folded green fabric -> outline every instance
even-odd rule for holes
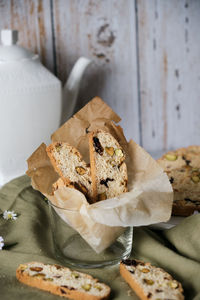
[[[58,299],[58,297],[42,291],[23,285],[16,280],[15,273],[18,264],[30,261],[40,261],[46,263],[60,263],[55,259],[50,226],[48,206],[43,197],[40,193],[32,189],[30,185],[30,180],[27,176],[23,176],[12,181],[3,187],[0,192],[0,236],[4,237],[5,246],[0,252],[0,299],[4,300],[9,299]],[[146,227],[134,228],[134,236],[132,257],[142,259],[163,268],[183,284],[186,299],[200,299],[200,215],[198,214],[184,219],[182,223],[172,229],[160,231],[151,230]],[[89,270],[81,270],[99,278],[111,286],[112,292],[111,299],[139,299],[119,275],[118,266],[108,268]],[[18,215],[17,220],[7,220],[3,219],[2,214],[6,210],[14,210]]]

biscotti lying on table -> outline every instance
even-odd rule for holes
[[[128,179],[127,172],[127,168],[125,162],[125,154],[122,148],[114,137],[110,133],[100,130],[98,130],[89,134],[89,139],[88,139],[90,155],[90,165],[86,164],[78,150],[64,142],[56,142],[49,145],[46,150],[48,155],[55,170],[59,175],[65,185],[69,187],[76,188],[84,194],[90,203],[115,197],[127,191],[127,183]],[[62,184],[60,180],[54,184],[54,188],[58,187]]]
[[[173,279],[171,275],[164,271],[163,269],[153,266],[149,263],[145,263],[139,260],[132,260],[128,259],[120,262],[120,273],[122,276],[132,288],[139,297],[143,300],[147,300],[152,299],[152,300],[165,299],[180,299],[180,300],[184,299],[183,291],[182,286],[179,282]]]
[[[158,162],[167,174],[172,185],[174,192],[174,196],[173,209],[172,214],[179,216],[188,216],[194,213],[194,211],[200,211],[200,146],[188,146],[190,147],[177,149],[176,151],[171,151],[163,155],[158,161]]]
[[[16,276],[19,281],[30,286],[38,288],[69,299],[81,300],[99,300],[108,299],[110,292],[110,287],[102,283],[98,282],[98,280],[89,275],[72,270],[68,268],[57,265],[53,265],[45,264],[37,262],[30,262],[28,263],[19,265],[16,272]]]

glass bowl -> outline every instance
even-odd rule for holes
[[[56,206],[49,201],[48,202],[50,211],[51,227],[52,233],[55,252],[56,257],[60,262],[65,264],[70,265],[81,268],[94,268],[103,267],[111,265],[118,264],[121,260],[129,257],[132,249],[133,229],[132,227],[128,227],[124,228],[124,232],[107,248],[99,254],[94,251],[91,247],[82,237],[79,233],[64,221],[60,216],[66,211],[71,214],[72,217],[77,217],[78,211],[76,210],[71,210]]]

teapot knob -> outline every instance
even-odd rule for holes
[[[17,43],[18,39],[18,31],[16,30],[5,29],[1,30],[1,41],[2,45],[7,46],[15,45]]]

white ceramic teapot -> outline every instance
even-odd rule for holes
[[[0,186],[16,176],[23,175],[27,167],[26,160],[30,155],[43,141],[49,143],[51,134],[66,120],[72,115],[75,105],[81,79],[86,68],[91,63],[89,59],[82,57],[77,61],[63,89],[60,81],[40,63],[39,57],[28,50],[16,45],[18,37],[18,32],[10,30],[2,30],[1,33],[2,46],[0,46],[0,142]]]

